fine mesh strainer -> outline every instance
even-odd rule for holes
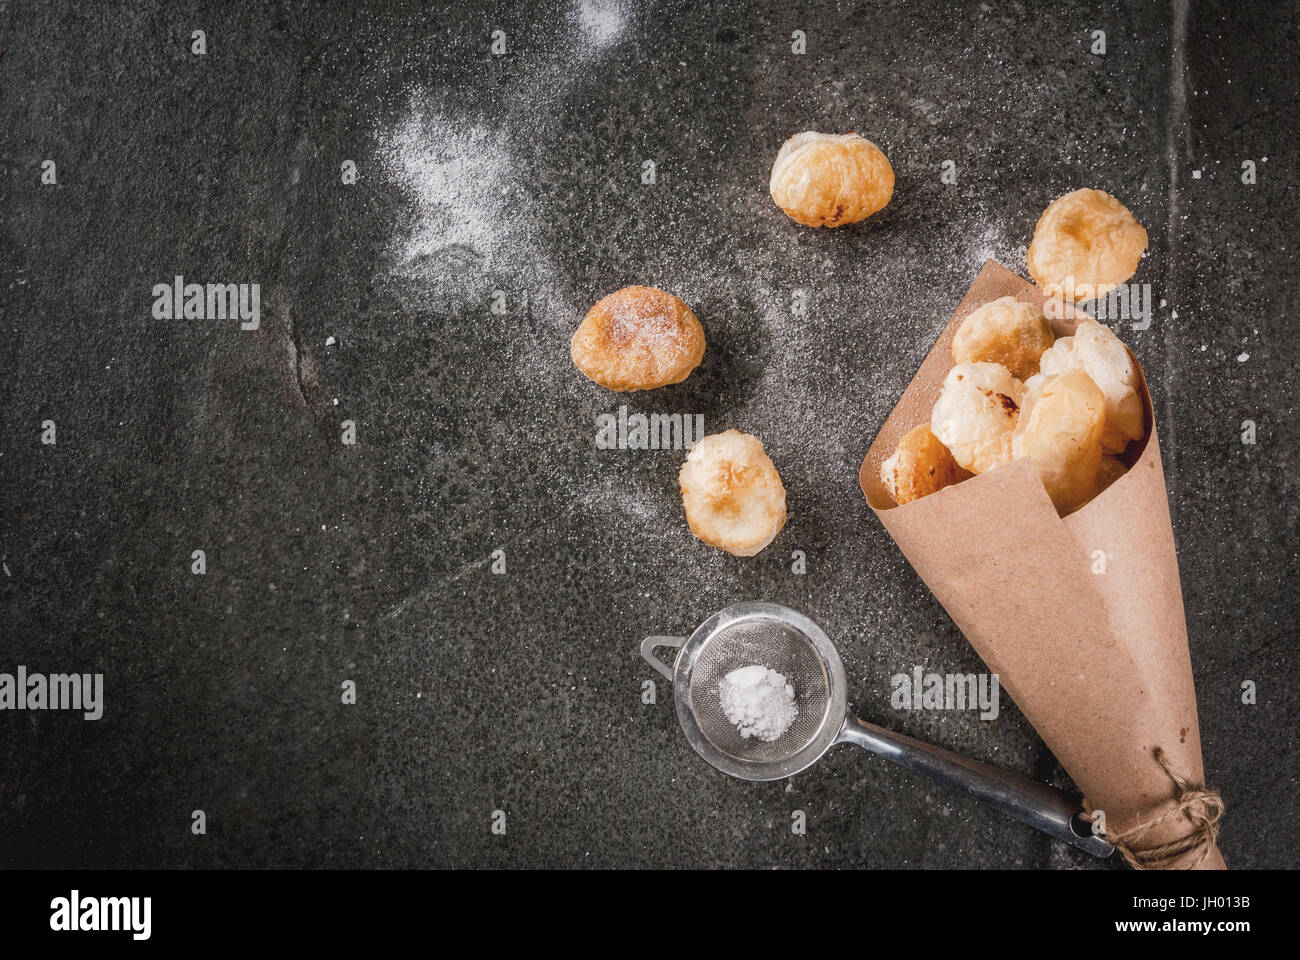
[[[642,656],[673,683],[677,717],[689,743],[709,763],[725,773],[754,782],[785,778],[808,768],[837,743],[853,743],[961,793],[979,799],[1019,821],[1102,858],[1111,855],[1113,847],[1091,833],[1091,825],[1080,818],[1080,805],[1053,788],[860,721],[848,710],[844,667],[834,647],[818,625],[794,610],[772,603],[748,602],[732,605],[708,618],[689,638],[656,636],[646,638],[641,645]],[[773,742],[743,737],[727,717],[720,699],[719,682],[732,670],[757,663],[783,674],[794,690],[798,713],[792,725]],[[654,653],[658,648],[679,648],[672,670]]]

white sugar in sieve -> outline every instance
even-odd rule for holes
[[[1109,857],[1114,847],[1091,833],[1091,824],[1081,818],[1080,805],[1048,786],[860,721],[848,710],[844,667],[832,643],[815,623],[794,610],[772,603],[744,602],[715,613],[688,638],[656,636],[646,638],[641,645],[642,656],[673,683],[677,718],[690,745],[709,763],[726,774],[754,782],[786,778],[808,768],[837,743],[853,743],[950,788],[984,802],[1015,819],[1099,857]],[[729,671],[757,663],[783,674],[794,689],[798,714],[789,728],[772,742],[743,737],[725,715],[718,686]],[[658,648],[679,648],[671,670],[655,653]]]

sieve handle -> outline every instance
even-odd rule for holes
[[[664,663],[654,652],[660,647],[680,648],[685,644],[688,638],[684,637],[652,636],[644,639],[641,645],[641,653],[644,659],[654,667],[670,681],[674,679],[673,669]]]
[[[1098,857],[1108,857],[1115,851],[1110,844],[1091,833],[1091,824],[1079,819],[1080,805],[1060,792],[1044,784],[884,729],[849,716],[837,741],[855,744],[967,796],[980,800],[1014,819]]]

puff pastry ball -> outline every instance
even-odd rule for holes
[[[881,464],[881,481],[896,504],[901,505],[911,502],[969,477],[970,473],[959,466],[948,449],[934,434],[927,423],[914,428],[901,438],[895,452]]]
[[[1098,471],[1096,484],[1098,493],[1104,490],[1121,477],[1127,472],[1127,467],[1119,458],[1113,455],[1103,455]]]
[[[1102,460],[1101,438],[1105,419],[1105,397],[1085,371],[1074,369],[1058,376],[1039,374],[1028,383],[1023,409],[1013,436],[1013,454],[1016,459],[1028,457],[1036,466],[1048,494],[1060,514],[1065,515],[1086,503],[1098,490],[1098,474]]]
[[[1005,296],[976,308],[961,322],[952,344],[952,354],[956,362],[990,362],[1002,364],[1016,379],[1025,380],[1039,371],[1039,357],[1054,343],[1054,334],[1041,309],[1010,296]]]
[[[1122,453],[1131,440],[1140,440],[1145,434],[1144,408],[1138,391],[1139,377],[1137,369],[1127,349],[1108,327],[1095,321],[1086,319],[1080,321],[1073,336],[1060,338],[1040,359],[1040,371],[1045,374],[1059,374],[1076,369],[1083,370],[1102,391],[1106,404],[1106,420],[1102,440],[1103,452],[1114,454]]]
[[[777,470],[757,438],[733,429],[704,437],[693,446],[680,472],[679,480],[686,517],[691,532],[702,541],[737,556],[754,556],[771,542],[787,521],[785,490]]]
[[[808,131],[797,134],[786,141],[779,152],[772,169],[769,188],[772,199],[790,218],[803,225],[835,227],[860,221],[883,209],[890,201],[894,185],[894,172],[886,156],[876,145],[856,134],[833,135]]]
[[[706,346],[703,328],[692,310],[678,297],[653,287],[629,286],[603,297],[591,308],[572,338],[571,357],[576,366],[591,380],[613,391],[647,390],[683,381],[701,362]]]
[[[1027,266],[1032,279],[1048,298],[1070,296],[1067,278],[1073,278],[1073,299],[1081,301],[1101,296],[1131,278],[1148,243],[1147,232],[1120,201],[1100,190],[1082,189],[1059,197],[1048,206],[1039,220],[1027,252]]]
[[[932,410],[931,431],[948,448],[959,466],[976,474],[987,472],[1012,460],[1012,439],[1026,387],[999,364],[984,362],[968,362],[955,365],[946,376],[940,396]]]

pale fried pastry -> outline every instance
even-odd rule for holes
[[[1012,438],[1026,387],[999,364],[984,362],[968,362],[955,365],[946,376],[941,394],[932,411],[931,430],[950,451],[958,465],[977,474],[987,472],[1012,460]]]
[[[1097,493],[1097,477],[1102,457],[1101,439],[1105,421],[1105,398],[1101,390],[1083,370],[1073,369],[1059,375],[1038,374],[1028,384],[1021,414],[1012,439],[1013,456],[1017,459],[1028,457],[1034,462],[1049,496],[1062,516],[1076,509]]]
[[[922,424],[911,430],[900,439],[895,452],[881,464],[881,481],[896,504],[903,505],[967,478],[972,475],[959,466],[948,449],[933,433],[929,424]]]
[[[1071,297],[1080,301],[1102,296],[1132,277],[1148,244],[1147,233],[1122,203],[1102,190],[1082,189],[1061,196],[1051,203],[1040,217],[1026,255],[1028,270],[1033,280],[1048,297]]]
[[[1024,380],[1038,372],[1040,355],[1053,344],[1054,337],[1051,327],[1039,308],[1010,296],[1005,296],[978,307],[962,320],[952,343],[952,354],[956,362],[990,362],[1002,364],[1017,379]]]
[[[1108,327],[1089,319],[1083,319],[1079,323],[1073,336],[1060,338],[1040,359],[1040,370],[1046,374],[1060,374],[1073,369],[1083,369],[1106,396],[1106,421],[1102,441],[1103,453],[1122,453],[1130,441],[1141,439],[1145,434],[1145,416],[1140,394],[1138,370],[1127,349]]]
[[[1096,492],[1099,493],[1103,491],[1126,473],[1128,468],[1117,456],[1107,454],[1103,456],[1097,473]]]
[[[894,187],[894,172],[886,156],[876,145],[856,134],[833,135],[807,131],[789,138],[779,152],[772,169],[769,188],[773,200],[789,217],[804,225],[834,227],[859,221],[881,210],[889,203]]]
[[[647,390],[682,381],[699,365],[705,350],[704,331],[697,317],[680,298],[653,287],[629,286],[603,297],[591,309],[571,339],[571,357],[576,366],[591,380],[613,391]]]
[[[704,542],[738,556],[753,556],[768,545],[786,523],[785,491],[778,472],[757,438],[733,429],[704,437],[693,446],[680,472],[679,479],[687,522],[693,534]]]

